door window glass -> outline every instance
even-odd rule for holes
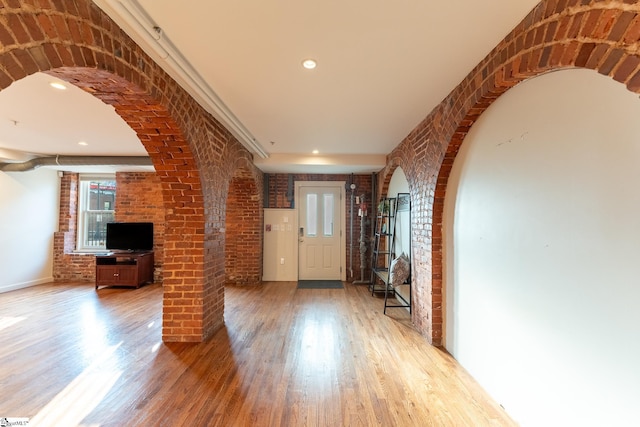
[[[317,194],[307,194],[307,236],[312,237],[317,236],[317,210],[318,206]]]
[[[330,193],[328,194],[324,194],[323,201],[324,201],[323,208],[323,220],[323,230],[324,236],[328,237],[333,236],[333,222],[334,200],[334,195]]]

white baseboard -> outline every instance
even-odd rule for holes
[[[53,277],[51,277],[30,281],[19,283],[14,284],[0,285],[0,293],[8,292],[11,291],[25,288],[53,282]]]

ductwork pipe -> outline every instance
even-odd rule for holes
[[[5,172],[23,172],[33,170],[42,166],[118,166],[122,165],[133,166],[152,166],[152,162],[150,158],[145,156],[54,156],[50,157],[39,157],[20,163],[0,163],[0,171]]]

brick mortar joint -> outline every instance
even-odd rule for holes
[[[50,8],[37,7],[33,5],[27,4],[26,5],[22,4],[19,8],[16,8],[4,6],[0,10],[0,16],[25,14],[40,13],[50,14],[67,15],[66,13]]]
[[[586,5],[581,5],[573,6],[563,9],[563,11],[552,14],[549,18],[555,16],[562,15],[566,12],[572,14],[576,14],[587,11],[594,10],[620,10],[625,11],[640,12],[640,4],[628,4],[621,0],[612,0],[608,1],[602,1]]]

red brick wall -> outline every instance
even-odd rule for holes
[[[115,217],[117,221],[148,221],[154,223],[154,248],[155,268],[154,281],[162,281],[164,234],[164,206],[162,200],[161,186],[158,177],[153,173],[116,173],[117,188],[115,210]],[[82,281],[95,282],[95,257],[91,254],[74,253],[76,246],[77,215],[79,174],[65,172],[61,181],[61,188],[59,226],[59,231],[54,234],[54,281],[59,282]]]
[[[88,254],[79,254],[73,253],[76,247],[77,213],[79,179],[78,174],[64,172],[61,182],[59,214],[59,222],[58,231],[54,233],[54,250],[53,277],[55,282],[82,282],[86,281],[95,282],[95,256]]]
[[[163,333],[164,341],[200,341],[210,336],[223,325],[224,293],[224,235],[227,188],[238,167],[244,167],[256,182],[257,194],[262,194],[260,175],[251,162],[251,154],[218,122],[208,113],[156,64],[90,0],[66,0],[12,1],[5,0],[0,10],[0,90],[8,87],[12,82],[39,71],[45,72],[80,87],[110,105],[135,131],[151,157],[161,184],[165,211]]]
[[[262,260],[263,236],[262,231],[263,217],[262,198],[257,188],[255,179],[251,176],[245,176],[240,172],[231,181],[228,192],[226,216],[225,245],[225,264],[226,284],[247,285],[253,285],[261,283],[262,275]]]
[[[354,183],[356,187],[354,196],[365,196],[365,201],[369,208],[369,216],[365,218],[366,222],[367,237],[371,236],[371,226],[369,221],[374,211],[370,208],[378,203],[372,203],[372,184],[373,174],[360,174],[356,175],[344,174],[268,174],[268,203],[270,208],[293,208],[295,199],[294,186],[294,181],[346,181],[346,221],[345,228],[347,245],[345,265],[347,269],[347,281],[361,280],[359,240],[361,219],[358,215],[358,206],[354,204],[353,227],[353,241],[350,243],[351,207],[351,195],[350,184]],[[371,253],[371,242],[367,240],[367,250],[365,254],[367,265],[362,278],[368,279],[370,274],[369,266]]]
[[[162,196],[162,188],[160,180],[155,173],[127,172],[116,173],[116,187],[115,220],[119,222],[152,222],[154,226],[154,282],[162,282],[162,272],[164,261],[164,240],[165,214]]]
[[[388,157],[388,165],[379,177],[381,188],[387,183],[394,168],[401,165],[406,175],[411,189],[413,220],[413,255],[414,300],[413,321],[422,333],[434,344],[441,344],[443,331],[442,234],[443,204],[450,170],[459,149],[470,128],[491,103],[510,88],[524,80],[552,70],[577,67],[593,69],[624,84],[633,92],[640,93],[640,58],[637,47],[640,36],[640,7],[637,1],[551,0],[543,1],[501,42],[466,77],[401,143]]]

